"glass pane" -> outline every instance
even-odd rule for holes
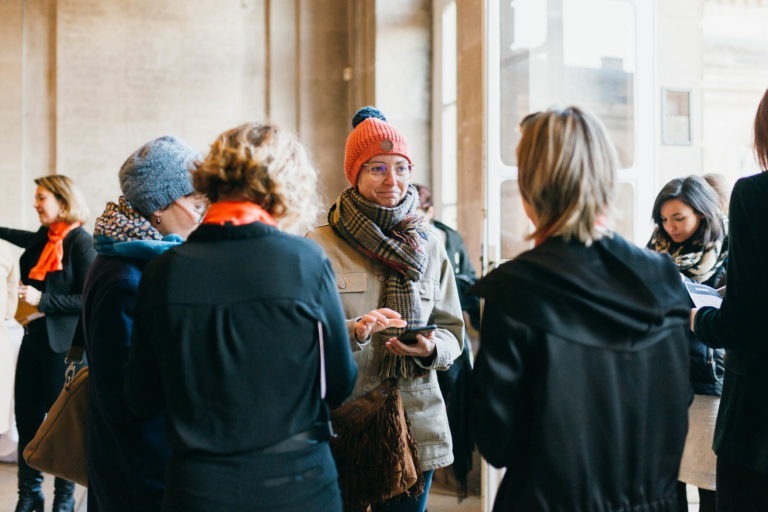
[[[733,184],[738,178],[760,172],[752,151],[753,136],[752,131],[756,108],[766,88],[766,65],[768,58],[768,4],[756,2],[717,2],[709,1],[702,4],[701,35],[701,113],[702,139],[700,144],[702,155],[701,169],[705,172],[723,173]]]
[[[455,103],[443,107],[442,126],[442,138],[441,142],[442,154],[442,165],[441,174],[442,192],[441,202],[444,208],[447,206],[455,206],[458,202],[457,179],[457,133],[456,129],[457,123],[457,107]],[[455,219],[453,224],[443,219],[442,220],[455,228]]]
[[[631,167],[634,157],[635,16],[632,6],[624,0],[512,0],[501,3],[500,24],[500,144],[503,163],[516,166],[515,148],[520,137],[516,126],[526,114],[555,105],[576,105],[591,111],[601,118],[618,150],[622,167]]]
[[[615,205],[618,211],[614,219],[615,225],[615,230],[626,239],[637,244],[645,244],[646,240],[634,240],[634,221],[635,201],[636,197],[634,187],[631,183],[623,182],[617,184]],[[650,220],[650,209],[647,214]]]
[[[532,231],[532,225],[525,213],[519,191],[517,180],[511,179],[502,182],[500,190],[500,224],[501,248],[500,255],[503,260],[511,259],[532,247],[532,243],[524,237]]]

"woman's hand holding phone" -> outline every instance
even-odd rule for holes
[[[434,353],[435,349],[434,332],[437,327],[436,325],[427,325],[425,326],[417,326],[409,328],[397,338],[390,338],[385,345],[390,352],[396,355],[418,357],[429,357]]]

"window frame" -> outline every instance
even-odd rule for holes
[[[654,133],[658,133],[654,113],[658,112],[659,100],[655,90],[655,0],[619,0],[630,4],[635,16],[635,51],[636,65],[634,83],[634,155],[631,167],[619,169],[617,179],[619,184],[627,184],[632,188],[633,205],[631,213],[633,221],[628,233],[623,233],[631,242],[644,243],[642,239],[648,231],[647,213],[642,206],[652,203],[655,183],[655,166],[657,152]],[[506,260],[501,258],[501,200],[499,193],[505,180],[517,180],[517,167],[504,163],[501,154],[501,122],[498,114],[501,106],[500,75],[500,31],[499,14],[502,0],[486,0],[486,129],[485,154],[487,165],[486,171],[485,202],[487,212],[483,260],[487,264],[484,273]]]

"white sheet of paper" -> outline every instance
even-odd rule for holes
[[[708,306],[719,308],[722,302],[722,298],[716,289],[697,283],[685,282],[689,294],[694,303],[696,308]]]

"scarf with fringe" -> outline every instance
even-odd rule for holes
[[[423,277],[428,261],[427,253],[422,249],[427,236],[422,227],[422,217],[418,212],[418,192],[410,185],[404,199],[399,205],[391,208],[381,206],[366,199],[353,188],[345,189],[331,208],[328,215],[329,224],[336,233],[361,253],[374,259],[389,269],[381,306],[399,312],[409,326],[422,324],[421,299],[417,284]],[[379,373],[382,378],[411,378],[424,375],[425,371],[415,363],[414,358],[405,356],[396,356],[388,351],[381,340],[399,336],[405,330],[401,328],[388,328],[380,332],[382,336],[374,348],[380,356]]]
[[[169,249],[182,243],[183,239],[179,235],[171,234],[164,237],[147,219],[132,207],[125,197],[121,196],[117,203],[108,202],[103,213],[96,220],[94,231],[94,248],[98,254],[148,260],[152,259]]]
[[[726,218],[722,215],[721,220],[724,232],[724,237],[704,245],[699,237],[695,234],[683,243],[675,243],[659,232],[659,227],[655,228],[647,247],[656,252],[669,254],[681,273],[699,283],[706,283],[721,270],[724,264],[728,253],[727,233],[728,223]],[[718,283],[712,283],[715,287]]]

